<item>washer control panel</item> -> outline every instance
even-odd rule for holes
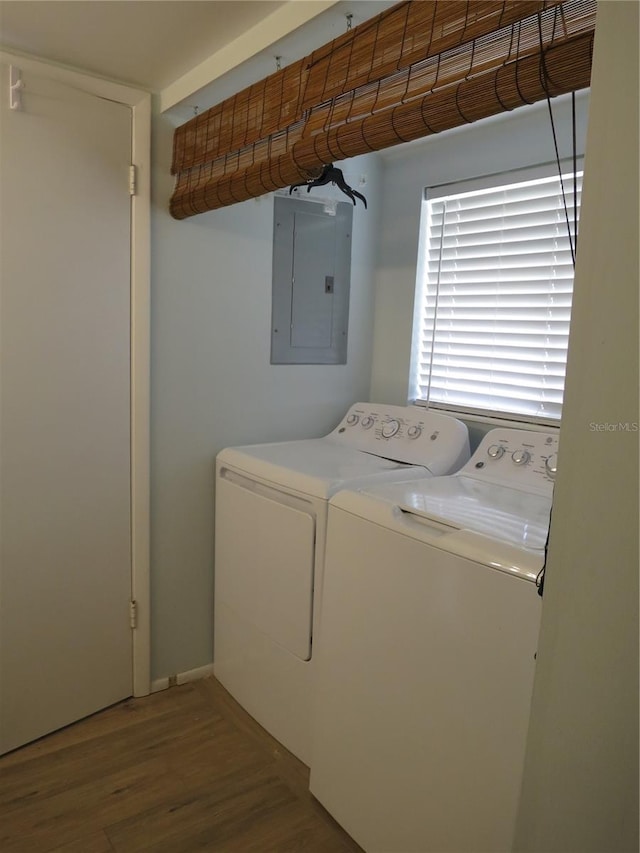
[[[471,458],[460,473],[488,482],[539,492],[543,494],[551,494],[557,470],[557,459],[559,436],[558,431],[544,432],[506,428],[497,428],[487,433]]]
[[[333,432],[326,437],[350,447],[396,461],[414,465],[423,465],[436,475],[451,473],[458,470],[469,458],[468,430],[465,424],[455,418],[428,410],[418,406],[397,406],[367,403],[357,403],[352,406]]]

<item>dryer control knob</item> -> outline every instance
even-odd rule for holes
[[[504,454],[505,448],[501,445],[494,444],[489,447],[487,451],[488,455],[493,459],[497,459],[501,458]]]
[[[390,420],[383,424],[381,432],[383,437],[387,438],[391,438],[399,431],[400,425],[397,420]]]
[[[557,454],[553,453],[545,461],[545,469],[548,475],[552,478],[554,478],[557,472]]]
[[[368,429],[372,426],[374,422],[374,418],[370,416],[367,416],[362,420],[361,425],[364,429]]]
[[[359,420],[359,416],[356,414],[350,414],[347,418],[346,423],[350,426],[357,424]]]
[[[518,465],[524,465],[528,463],[531,458],[531,454],[525,450],[521,449],[513,452],[512,457],[513,462]]]
[[[422,427],[415,425],[409,428],[407,434],[410,439],[416,439],[420,436],[422,432]]]

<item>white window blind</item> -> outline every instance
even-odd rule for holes
[[[575,193],[573,172],[562,175],[566,207],[556,166],[556,174],[505,183],[505,176],[466,184],[466,191],[428,192],[423,205],[414,330],[410,395],[413,400],[462,412],[517,418],[523,421],[558,421],[561,415],[570,320],[574,270],[569,232],[575,247],[574,196],[579,206],[583,172],[577,174]]]

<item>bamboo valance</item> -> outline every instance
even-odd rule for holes
[[[183,218],[245,200],[317,176],[325,164],[426,136],[530,103],[589,86],[597,0],[404,0],[305,57],[197,116],[175,130],[172,173],[178,176],[170,208],[175,219]]]

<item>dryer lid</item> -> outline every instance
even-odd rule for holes
[[[428,476],[426,468],[408,465],[348,447],[344,447],[326,438],[228,448],[217,454],[218,467],[229,467],[242,472],[247,476],[259,478],[314,497],[327,499],[342,487],[363,485],[372,478],[387,479],[394,477],[401,478],[404,473],[414,472],[414,476]]]

